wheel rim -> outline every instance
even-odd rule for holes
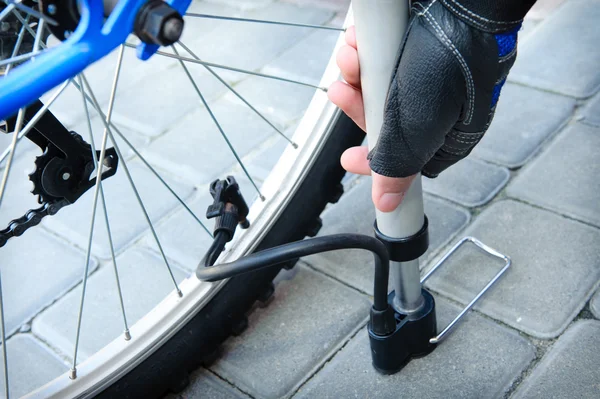
[[[226,282],[211,284],[199,282],[193,275],[179,285],[183,295],[180,299],[175,290],[147,315],[130,327],[131,339],[127,342],[120,336],[99,352],[77,365],[77,378],[72,381],[66,373],[30,394],[29,397],[80,397],[93,395],[113,383],[143,360],[173,335],[207,303],[223,286]],[[221,261],[233,260],[253,250],[279,216],[296,191],[327,137],[338,114],[337,109],[329,103],[325,93],[318,89],[291,140],[299,145],[298,151],[288,146],[274,169],[277,173],[271,173],[260,189],[268,201],[264,202],[256,201],[251,208],[250,218],[253,222],[249,230],[237,236],[230,250],[222,255]],[[338,78],[339,72],[332,58],[318,87],[325,87]],[[81,80],[79,85],[85,85],[85,81]],[[336,48],[342,44],[340,39]]]

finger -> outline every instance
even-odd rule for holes
[[[360,88],[360,76],[358,55],[357,50],[347,45],[341,47],[336,56],[337,64],[341,71],[343,79],[351,85],[357,88]]]
[[[377,209],[383,212],[390,212],[396,209],[401,203],[410,185],[414,179],[415,175],[404,178],[394,178],[381,175],[372,172],[372,200]]]
[[[327,92],[328,98],[341,109],[362,129],[366,132],[366,128],[363,102],[361,93],[356,89],[341,81],[335,81],[329,88]]]
[[[350,26],[350,27],[346,29],[345,36],[345,40],[347,44],[355,49],[357,48],[355,29],[355,27],[354,26]]]
[[[363,175],[371,175],[371,170],[367,158],[368,152],[368,148],[365,146],[360,146],[358,147],[352,147],[346,150],[342,155],[340,161],[343,168],[347,171],[351,173]]]

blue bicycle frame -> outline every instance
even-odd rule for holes
[[[10,74],[0,80],[0,121],[16,113],[18,109],[27,105],[40,97],[49,90],[84,70],[87,66],[95,62],[108,54],[120,45],[124,43],[133,30],[135,19],[141,7],[148,0],[120,0],[105,21],[104,8],[102,0],[78,0],[81,18],[77,28],[63,43],[45,53],[34,58],[12,70]],[[159,46],[141,43],[137,50],[138,58],[146,60],[157,51]],[[170,0],[165,2],[184,15],[192,0]]]

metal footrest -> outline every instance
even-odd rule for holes
[[[508,269],[512,263],[511,259],[507,256],[490,247],[473,237],[468,236],[463,238],[448,251],[431,269],[426,275],[421,278],[421,285],[423,285],[430,276],[443,265],[446,260],[465,243],[468,242],[475,244],[480,249],[487,254],[505,261],[505,265],[487,284],[459,314],[436,336],[430,339],[430,343],[436,344],[443,340],[452,329],[460,320],[491,287]]]

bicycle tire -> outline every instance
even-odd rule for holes
[[[231,335],[235,326],[246,317],[246,313],[262,293],[268,290],[272,281],[284,265],[280,265],[228,280],[226,286],[186,325],[164,345],[134,369],[98,396],[104,398],[149,398],[161,396],[169,391],[177,392],[187,386],[187,376],[189,372],[210,361],[215,350]],[[345,174],[339,163],[339,157],[346,148],[360,144],[364,138],[364,132],[344,115],[340,115],[331,133],[306,178],[280,218],[259,245],[257,251],[304,238],[307,230],[313,225],[327,204],[339,200],[340,181]]]

